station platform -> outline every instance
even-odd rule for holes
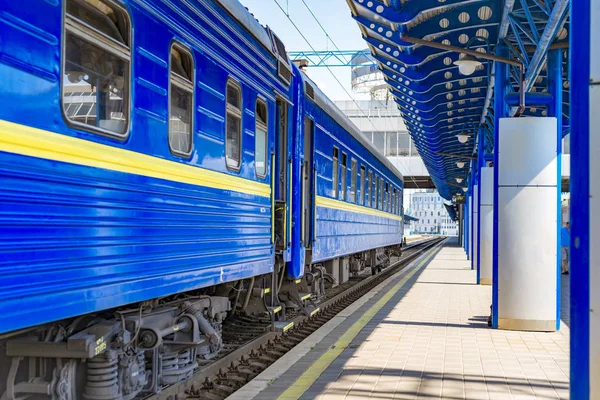
[[[487,327],[491,301],[491,286],[476,285],[476,273],[471,268],[463,249],[456,244],[456,240],[449,239],[434,252],[422,256],[381,284],[330,321],[236,393],[230,399],[453,399],[567,399],[569,395],[569,334],[568,301],[562,302],[563,316],[560,332],[541,333],[495,330]],[[568,279],[563,278],[563,299],[568,299]]]

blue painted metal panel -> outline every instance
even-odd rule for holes
[[[378,216],[366,215],[354,212],[323,207],[317,207],[317,229],[318,235],[313,251],[313,261],[320,261],[382,247],[400,244],[402,240],[401,221]]]
[[[0,178],[2,189],[0,213],[0,272],[0,333],[28,326],[269,272],[273,269],[270,198],[265,197],[10,153],[0,153]],[[275,119],[274,90],[291,100],[291,93],[277,77],[275,57],[214,1],[166,2],[155,0],[125,1],[133,25],[131,50],[132,56],[131,124],[128,139],[122,141],[71,128],[62,118],[60,101],[62,17],[62,2],[25,1],[0,3],[0,29],[3,33],[0,48],[0,119],[149,156],[266,184],[271,183],[270,168],[265,178],[256,177],[254,161],[254,109],[257,96],[267,99],[269,114],[268,149],[273,152]],[[191,49],[196,71],[194,149],[187,160],[173,155],[168,147],[168,62],[170,43],[174,38]],[[242,86],[243,102],[242,166],[239,172],[229,171],[225,163],[225,86],[229,76],[236,78]]]
[[[0,223],[2,228],[0,268],[2,272],[0,308],[0,330],[5,331],[93,311],[157,297],[272,271],[273,254],[270,239],[270,203],[268,198],[247,195],[70,164],[2,153],[0,167],[3,189]]]
[[[578,71],[569,75],[572,90],[570,100],[573,105],[571,118],[573,134],[570,135],[571,145],[571,233],[570,308],[570,398],[586,400],[590,399],[590,305],[590,203],[590,154],[589,145],[591,132],[590,127],[590,43],[591,35],[590,0],[578,0],[571,4],[571,19],[577,22],[572,25],[572,34],[570,38],[571,54],[571,71]]]
[[[306,98],[304,92],[304,83],[301,72],[296,68],[294,68],[296,76],[294,80],[294,118],[292,130],[293,132],[293,140],[291,140],[291,169],[292,173],[291,182],[290,198],[291,206],[291,222],[290,220],[291,260],[287,264],[287,276],[294,279],[303,277],[305,268],[306,250],[302,238],[302,188],[303,182],[301,172],[301,168],[304,158],[304,122]]]

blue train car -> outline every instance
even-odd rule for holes
[[[391,254],[400,254],[403,229],[402,203],[404,184],[403,177],[396,168],[367,141],[358,129],[319,89],[306,75],[300,74],[298,131],[294,148],[294,175],[300,178],[293,190],[293,209],[296,223],[292,226],[294,241],[292,248],[292,261],[288,263],[289,277],[308,276],[299,287],[285,286],[281,289],[280,297],[285,298],[288,306],[297,305],[308,313],[317,306],[298,300],[318,298],[324,294],[324,285],[319,278],[323,277],[331,283],[336,284],[345,282],[351,274],[357,274],[370,267],[374,272],[388,265]]]
[[[245,305],[255,286],[269,290],[275,267],[274,241],[283,241],[274,226],[275,204],[283,204],[285,224],[292,224],[287,206],[287,162],[293,141],[276,140],[294,129],[293,68],[277,35],[261,26],[237,1],[86,0],[26,1],[0,3],[0,186],[0,227],[0,333],[23,334],[8,342],[1,363],[0,393],[9,375],[19,396],[34,391],[24,382],[34,374],[54,392],[52,375],[93,375],[103,368],[136,372],[129,384],[106,382],[79,386],[72,398],[129,398],[184,378],[196,367],[196,357],[210,357],[220,349],[220,324],[230,311]],[[291,250],[286,242],[278,246],[278,259],[290,259]],[[165,374],[174,364],[181,365],[178,373]],[[275,157],[276,151],[285,162],[282,169]],[[274,175],[283,177],[280,185],[275,185]],[[86,365],[74,361],[90,358]],[[72,361],[55,363],[58,357]]]
[[[353,273],[383,267],[401,242],[402,178],[288,58],[283,44],[270,29],[262,27],[237,0],[70,0],[50,1],[0,2],[0,275],[0,373],[0,392],[8,399],[68,390],[67,398],[131,399],[188,378],[198,366],[197,359],[214,357],[222,347],[221,324],[231,313],[261,313],[284,321],[286,307],[311,312],[309,305],[323,295],[324,281],[341,282],[344,268]]]
[[[402,175],[386,158],[382,156],[364,136],[334,104],[310,81],[306,80],[305,85],[314,96],[307,95],[305,103],[305,123],[314,134],[313,165],[317,182],[315,196],[316,209],[315,224],[311,233],[313,239],[312,262],[320,262],[335,258],[400,244],[402,240],[402,201],[404,185]]]
[[[61,3],[32,1],[3,3],[0,75],[0,138],[2,186],[1,236],[0,332],[224,282],[268,273],[273,270],[270,155],[275,149],[276,97],[291,98],[290,84],[278,76],[279,57],[271,51],[272,37],[235,2],[225,2],[229,9],[212,2],[178,3],[139,0],[121,4],[105,1],[69,0]],[[234,19],[231,9],[247,19],[247,28]]]

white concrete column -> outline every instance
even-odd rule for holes
[[[501,118],[500,124],[498,152],[498,228],[498,264],[497,269],[498,285],[492,289],[498,293],[498,325],[499,329],[546,331],[554,331],[556,327],[556,316],[557,266],[556,262],[557,224],[557,156],[556,152],[557,130],[555,118]]]
[[[494,176],[493,167],[483,167],[481,170],[481,180],[480,178],[481,192],[480,219],[480,271],[480,284],[485,285],[492,285],[492,272],[493,232],[493,210],[494,188]]]

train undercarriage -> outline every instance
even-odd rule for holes
[[[390,265],[390,257],[400,255],[400,246],[390,246],[308,265],[302,279],[292,280],[286,277],[283,263],[277,263],[274,273],[219,285],[201,290],[143,302],[118,309],[89,314],[4,335],[0,339],[0,386],[1,400],[47,399],[58,400],[127,400],[158,393],[166,386],[188,379],[200,364],[217,356],[223,346],[222,327],[227,318],[242,315],[271,319],[273,329],[286,324],[286,316],[290,313],[302,313],[310,315],[318,311],[318,304],[325,299],[325,290],[347,282],[353,277],[370,271],[374,274]]]

